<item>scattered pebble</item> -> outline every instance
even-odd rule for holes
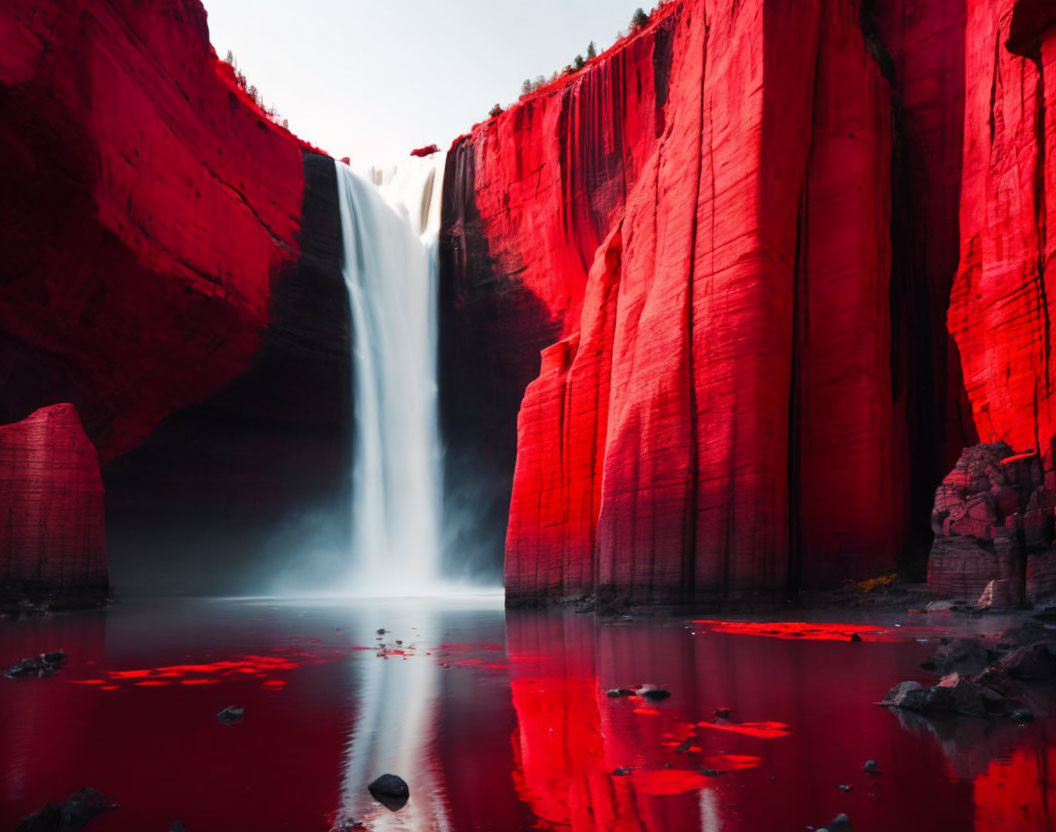
[[[244,708],[237,706],[229,706],[217,713],[217,719],[222,723],[226,725],[231,725],[243,720],[245,713]]]

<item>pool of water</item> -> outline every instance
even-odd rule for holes
[[[190,832],[205,830],[325,830],[359,821],[373,830],[575,830],[749,832],[822,826],[838,812],[847,812],[857,830],[1052,830],[1056,816],[1056,724],[1049,713],[1030,726],[970,719],[937,724],[906,719],[873,704],[898,680],[930,678],[919,666],[941,635],[968,624],[947,616],[818,617],[807,624],[785,620],[729,621],[664,618],[606,621],[566,612],[504,612],[499,599],[352,602],[178,601],[121,604],[106,610],[0,623],[0,664],[61,647],[71,660],[56,678],[0,681],[0,829],[11,829],[24,814],[90,785],[120,804],[120,809],[91,821],[88,830],[166,830],[178,818]],[[374,801],[364,787],[384,771],[402,775],[410,785],[411,801],[395,814]],[[644,683],[666,686],[672,695],[661,702],[605,695],[608,689]],[[215,715],[229,704],[245,708],[244,720],[225,726]],[[879,762],[879,777],[862,771],[867,759]],[[731,708],[729,720],[715,722],[715,709]],[[983,626],[997,630],[1000,620],[983,618]]]

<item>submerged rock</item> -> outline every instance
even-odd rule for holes
[[[671,696],[670,691],[653,685],[643,685],[638,688],[637,693],[640,696],[654,702],[663,701]]]
[[[868,774],[875,775],[880,775],[880,768],[878,764],[875,760],[870,759],[866,761],[863,767],[863,771]]]
[[[229,706],[221,710],[217,715],[217,719],[222,723],[226,725],[230,725],[241,721],[244,717],[245,713],[244,708],[237,706]]]
[[[407,802],[409,798],[409,788],[406,782],[400,777],[389,772],[378,777],[368,785],[368,790],[377,801],[392,811],[396,811],[402,808]]]
[[[14,832],[77,832],[96,816],[106,811],[117,809],[118,805],[93,788],[84,788],[75,793],[65,802],[48,802],[43,809],[27,816],[15,827]]]
[[[41,678],[53,676],[64,666],[67,660],[67,655],[62,651],[53,651],[22,659],[7,669],[4,674],[8,678],[16,679],[21,678]]]

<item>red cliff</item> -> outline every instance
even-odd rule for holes
[[[593,258],[582,305],[577,302],[582,271],[552,260],[547,282],[530,284],[531,264],[521,274],[568,337],[544,353],[542,374],[528,388],[520,414],[518,457],[507,542],[507,590],[511,598],[606,591],[640,600],[733,595],[862,576],[891,566],[903,536],[904,433],[892,392],[890,303],[890,91],[862,35],[856,3],[813,4],[793,14],[765,2],[711,6],[687,1],[665,5],[660,16],[673,58],[666,73],[662,126],[643,148],[646,159],[610,220],[606,240]],[[619,49],[584,72],[583,87],[602,78],[608,61],[633,59]],[[509,246],[506,228],[483,223],[489,253]],[[486,125],[471,137],[479,157],[488,153]],[[476,198],[494,189],[477,165]],[[555,306],[553,285],[563,286],[568,305]],[[502,117],[518,123],[517,108]],[[508,215],[523,215],[516,201]]]
[[[0,583],[1,595],[13,592],[47,596],[57,600],[90,597],[101,601],[107,592],[108,580],[103,509],[103,488],[96,451],[82,429],[75,409],[70,404],[60,404],[40,410],[18,423],[0,426]]]
[[[0,9],[0,109],[0,164],[5,182],[0,207],[5,232],[0,247],[7,274],[0,292],[0,327],[6,395],[2,415],[9,420],[57,400],[74,402],[104,462],[136,446],[169,412],[205,398],[247,366],[268,319],[269,284],[296,260],[303,177],[300,146],[248,107],[217,72],[200,3],[190,0],[162,4],[14,1]]]
[[[0,286],[0,422],[11,422],[55,401],[74,404],[104,467],[111,560],[131,583],[145,563],[171,591],[176,570],[204,583],[192,589],[218,591],[216,571],[203,568],[223,561],[227,575],[251,574],[289,510],[300,515],[326,501],[345,504],[349,378],[347,300],[340,270],[340,243],[333,164],[272,122],[234,82],[229,66],[218,61],[209,43],[205,12],[198,0],[170,0],[165,3],[13,0],[0,7],[0,255],[5,270]]]

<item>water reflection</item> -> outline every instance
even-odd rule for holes
[[[753,625],[664,619],[606,622],[566,613],[503,612],[499,604],[415,602],[160,604],[26,622],[0,622],[0,662],[63,646],[71,662],[56,679],[0,682],[0,828],[10,828],[26,813],[89,784],[112,797],[122,809],[92,822],[95,832],[167,828],[178,818],[190,829],[247,828],[326,830],[357,822],[380,832],[549,829],[573,832],[742,831],[820,826],[839,812],[848,812],[857,831],[1052,829],[1056,802],[1056,724],[1045,706],[1034,704],[1039,721],[1030,727],[984,720],[924,721],[874,706],[893,681],[928,677],[918,666],[942,631],[913,616],[899,629],[884,623]],[[394,813],[372,800],[366,784],[386,771],[408,780],[412,799]],[[661,701],[606,693],[647,683],[664,686],[672,695]],[[216,721],[216,711],[232,703],[246,708],[246,719],[230,727]],[[880,762],[880,777],[861,770],[867,758]],[[857,630],[870,635],[858,644],[846,637]]]
[[[347,743],[340,810],[335,825],[339,830],[360,821],[379,832],[446,832],[451,831],[441,759],[434,750],[441,709],[440,657],[432,654],[445,651],[428,649],[428,639],[435,639],[440,631],[437,613],[430,603],[409,601],[379,617],[387,620],[396,617],[383,634],[376,634],[379,611],[371,608],[357,616],[352,634],[361,644],[378,643],[374,661],[357,662],[353,667],[353,688],[360,709]],[[393,812],[377,803],[363,787],[380,775],[391,772],[400,774],[410,785],[411,799],[403,809]]]

